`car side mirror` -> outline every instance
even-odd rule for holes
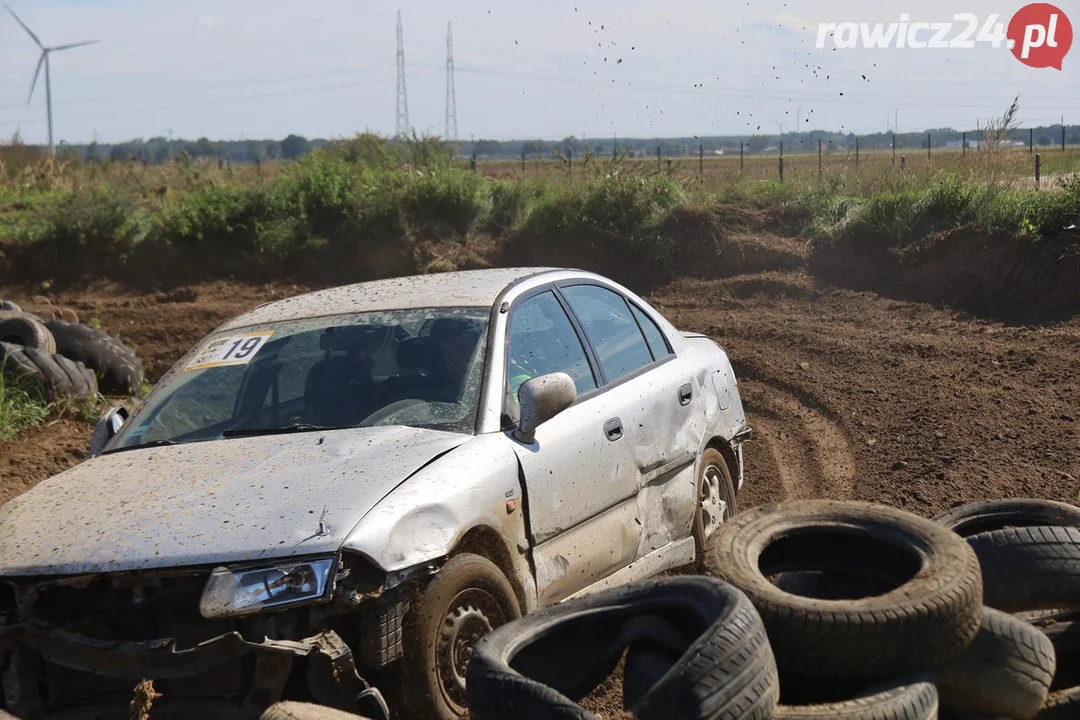
[[[521,419],[514,435],[518,440],[526,444],[534,443],[536,428],[551,419],[572,405],[577,397],[576,386],[573,379],[567,373],[557,372],[530,379],[521,385],[519,392],[520,415]]]
[[[117,406],[109,409],[96,424],[90,442],[90,456],[95,457],[100,455],[104,448],[119,431],[123,426],[129,415],[125,408]]]

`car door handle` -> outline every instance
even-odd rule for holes
[[[614,418],[604,423],[604,431],[606,436],[609,441],[615,441],[621,438],[623,434],[623,426],[619,418]]]
[[[684,406],[689,404],[691,402],[693,393],[691,384],[687,383],[680,387],[678,391],[679,403]]]

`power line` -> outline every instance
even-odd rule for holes
[[[474,74],[515,78],[540,82],[602,88],[621,91],[654,92],[725,97],[743,100],[776,100],[785,101],[796,100],[826,104],[884,105],[894,108],[898,107],[895,94],[883,96],[881,100],[870,98],[862,100],[846,96],[831,98],[811,93],[791,94],[777,94],[763,93],[756,89],[742,91],[734,89],[689,88],[683,85],[646,83],[618,83],[613,80],[609,82],[595,78],[565,77],[510,71],[464,67],[460,72]],[[950,108],[961,108],[1000,109],[1002,104],[985,100],[986,104],[972,103],[934,103],[933,107]],[[1027,109],[1044,110],[1080,110],[1080,106],[1055,105],[1051,106],[1027,105]],[[909,102],[898,106],[926,108],[925,98],[912,98]],[[414,67],[436,67],[431,64],[418,64]]]
[[[82,115],[63,116],[67,120],[103,118],[142,113],[239,103],[263,99],[307,94],[339,89],[352,88],[375,82],[383,82],[390,81],[390,76],[375,78],[367,78],[363,80],[280,92],[259,94],[195,103],[188,103],[137,108],[104,113],[97,113]],[[37,124],[44,121],[38,119],[29,118],[25,119],[4,121],[8,124]]]
[[[353,75],[362,71],[357,68],[332,68],[320,71],[293,75],[273,75],[238,79],[221,82],[180,84],[176,85],[156,85],[150,90],[131,90],[119,95],[98,95],[86,97],[78,97],[60,102],[54,102],[54,106],[59,107],[107,102],[115,100],[130,100],[133,96],[144,97],[165,96],[176,97],[178,90],[191,90],[195,91],[221,89],[229,90],[251,86],[270,84],[279,85],[293,81],[320,78],[333,75]],[[394,66],[392,62],[362,68],[366,70],[386,69]],[[0,105],[0,110],[23,109],[24,104]]]

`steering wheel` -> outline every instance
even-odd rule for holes
[[[392,403],[376,411],[365,418],[359,425],[365,426],[376,425],[385,420],[409,408],[419,405],[425,405],[426,401],[415,398],[407,398]]]

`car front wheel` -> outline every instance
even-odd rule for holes
[[[735,515],[736,511],[735,491],[728,466],[722,454],[714,448],[708,448],[702,455],[699,467],[697,484],[698,500],[693,527],[697,565],[701,565],[706,542],[721,525]]]
[[[405,629],[406,649],[403,670],[404,705],[409,709],[408,717],[437,720],[452,720],[465,714],[467,707],[465,684],[466,671],[475,643],[494,629],[521,616],[519,603],[509,582],[496,565],[479,555],[461,554],[450,559],[415,600],[406,620]]]

